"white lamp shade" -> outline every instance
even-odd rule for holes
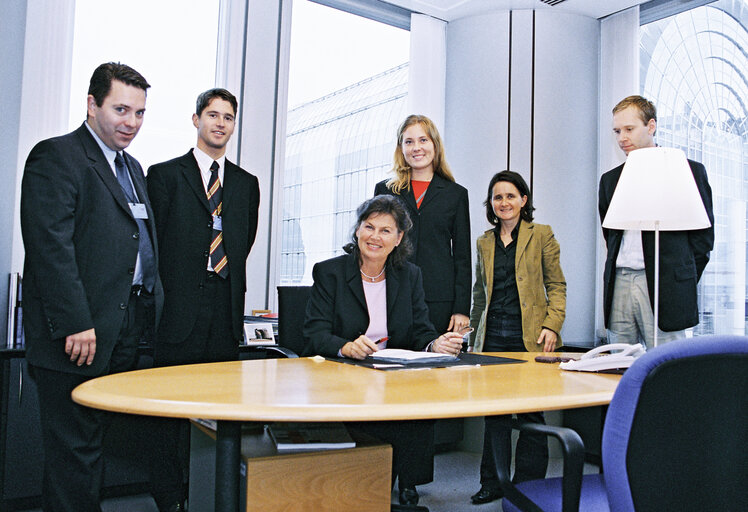
[[[711,224],[685,155],[680,149],[653,147],[638,149],[630,152],[621,174],[602,225],[604,228],[626,230],[643,230],[654,231],[659,221],[659,230],[668,231],[690,230],[708,228]]]

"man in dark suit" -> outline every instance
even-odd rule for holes
[[[154,365],[162,366],[238,359],[238,347],[242,340],[246,281],[246,261],[255,238],[258,220],[259,190],[257,178],[226,159],[226,146],[234,130],[237,100],[228,90],[216,88],[206,91],[198,97],[193,123],[197,130],[197,147],[178,158],[152,166],[148,171],[147,188],[153,205],[160,246],[160,273],[165,289],[164,312],[157,330],[154,352]],[[183,501],[183,478],[180,471],[187,453],[187,442],[175,443],[180,429],[186,429],[186,421],[164,420],[161,431],[165,436],[156,448],[163,453],[155,458],[153,471],[154,495],[161,510],[174,510],[174,505]]]
[[[607,248],[607,256],[604,273],[604,312],[609,342],[636,343],[643,340],[649,347],[653,345],[654,327],[654,231],[617,230],[602,228]],[[686,328],[698,324],[697,284],[703,272],[714,244],[714,235],[711,191],[704,166],[700,162],[688,161],[712,226],[706,229],[683,231],[666,231],[660,233],[660,282],[658,329],[658,341],[665,342],[684,337]],[[640,96],[630,96],[618,103],[613,110],[613,129],[620,147],[627,155],[636,149],[655,146],[656,108],[651,102]],[[604,219],[623,168],[623,164],[601,176],[599,191],[599,211],[601,223]]]
[[[136,160],[123,151],[138,133],[143,121],[148,83],[136,70],[116,62],[99,65],[91,77],[88,93],[86,122],[72,133],[39,142],[28,155],[22,183],[21,224],[25,250],[24,287],[24,324],[29,370],[37,386],[45,457],[43,487],[43,507],[45,511],[98,512],[103,469],[101,451],[107,414],[75,404],[69,396],[75,387],[93,377],[135,368],[138,344],[146,329],[153,329],[164,296],[157,273],[155,229],[142,169]]]

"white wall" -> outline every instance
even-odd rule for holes
[[[449,159],[458,181],[470,189],[472,236],[473,240],[489,227],[482,205],[492,173],[508,168],[520,173],[531,184],[536,208],[536,222],[551,224],[561,247],[561,263],[567,279],[567,315],[562,337],[567,344],[590,345],[594,342],[594,294],[597,277],[595,268],[597,227],[596,216],[597,181],[599,22],[589,17],[540,11],[496,11],[451,22],[448,27],[447,48],[446,141]]]
[[[3,97],[0,103],[0,117],[4,124],[4,133],[0,140],[0,175],[7,186],[0,202],[0,224],[4,227],[0,239],[0,312],[5,312],[7,307],[8,274],[16,270],[12,268],[14,238],[13,227],[16,222],[15,215],[18,196],[16,184],[19,172],[17,167],[22,88],[23,54],[27,6],[21,2],[12,2],[6,6],[0,19],[0,46],[3,50],[0,60],[0,88],[3,92]],[[0,314],[0,332],[6,332],[7,319],[5,314]],[[2,341],[0,347],[6,346]]]
[[[25,160],[32,147],[40,140],[64,133],[67,127],[74,16],[74,0],[62,0],[52,3],[41,0],[28,0],[24,2],[11,2],[4,7],[0,28],[0,46],[3,50],[0,59],[0,90],[4,91],[0,104],[0,113],[6,128],[0,148],[2,175],[6,188],[0,212],[4,235],[0,250],[0,311],[6,311],[7,299],[8,273],[22,271],[24,253],[20,229],[20,186]],[[3,312],[3,324],[7,321]]]

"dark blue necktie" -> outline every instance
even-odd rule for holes
[[[155,283],[156,273],[156,265],[152,242],[147,225],[144,219],[135,218],[139,231],[139,251],[142,273],[143,285],[147,291],[152,292]],[[117,152],[115,159],[115,167],[118,181],[129,203],[137,203],[139,202],[133,190],[129,175],[128,167],[121,153]]]

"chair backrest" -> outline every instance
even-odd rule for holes
[[[297,354],[302,354],[305,343],[303,337],[303,329],[306,312],[306,306],[310,296],[311,286],[278,286],[278,345],[288,348]]]
[[[610,511],[716,510],[725,511],[748,511],[748,337],[728,336],[703,336],[672,342],[655,348],[637,360],[624,374],[608,410],[603,435],[603,464]]]

